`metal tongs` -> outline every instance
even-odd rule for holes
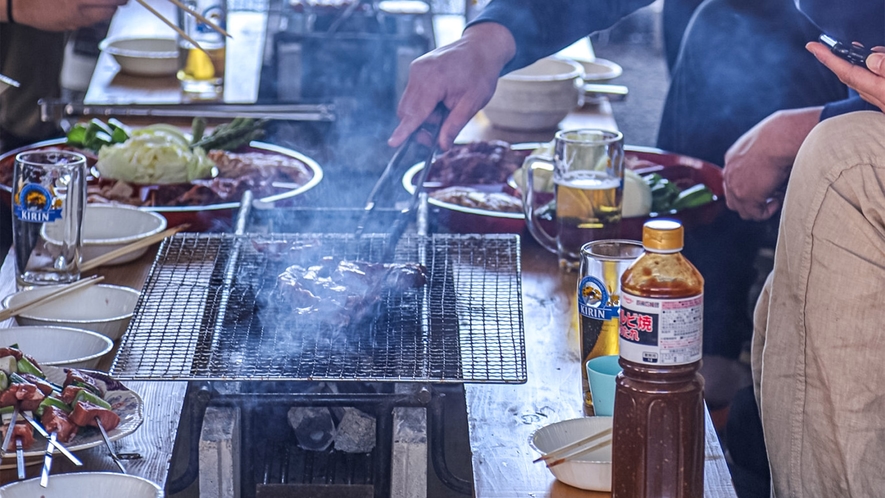
[[[401,211],[394,223],[382,258],[382,262],[392,262],[397,243],[404,232],[411,215],[417,206],[420,194],[424,192],[424,185],[433,163],[433,159],[439,148],[438,141],[441,128],[449,112],[441,102],[433,112],[440,115],[440,120],[435,129],[430,130],[426,123],[414,131],[402,145],[397,149],[371,190],[354,234],[354,239],[359,239],[364,231],[367,220],[376,205],[375,199],[380,190],[387,182],[392,172],[397,169],[410,147],[416,140],[417,135],[422,132],[430,133],[432,141],[422,169],[419,174],[415,187],[407,207]]]

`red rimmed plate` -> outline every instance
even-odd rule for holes
[[[189,231],[202,231],[210,229],[221,223],[230,223],[240,204],[239,200],[231,202],[221,202],[193,205],[153,206],[139,206],[139,196],[141,192],[158,189],[181,189],[185,191],[196,184],[185,184],[153,185],[131,185],[138,194],[132,197],[133,203],[123,203],[133,205],[145,210],[161,213],[167,220],[168,225],[172,227],[186,223],[190,224]],[[315,187],[323,179],[323,170],[317,162],[309,157],[290,149],[262,142],[251,142],[249,146],[237,152],[258,152],[268,154],[274,154],[297,160],[305,166],[309,176],[304,183],[275,186],[271,185],[264,191],[254,193],[261,202],[290,205],[301,195]],[[65,145],[67,139],[61,138],[41,142],[19,148],[0,155],[0,201],[11,206],[11,193],[12,173],[15,155],[22,152],[45,149],[64,149],[84,153],[87,157],[88,166],[92,167],[97,159],[93,153]],[[103,181],[91,175],[88,180],[91,186]]]
[[[647,216],[624,218],[621,225],[621,236],[626,238],[641,239],[642,224],[650,218],[665,217],[680,220],[687,229],[712,222],[721,208],[724,193],[722,185],[722,171],[720,167],[702,160],[649,147],[625,146],[627,165],[642,175],[655,172],[685,188],[701,182],[705,185],[718,197],[714,202],[695,208],[683,210],[679,212],[653,213]],[[518,213],[508,213],[465,207],[440,201],[431,197],[428,201],[434,208],[437,223],[449,231],[460,233],[521,233],[525,228],[524,214]],[[402,185],[409,193],[413,192],[417,174],[423,169],[424,163],[420,161],[404,173]],[[518,197],[518,191],[513,184],[502,183],[478,186],[485,192],[505,192]],[[530,152],[541,145],[536,143],[511,144],[513,150]],[[434,184],[426,189],[432,191],[451,186]]]

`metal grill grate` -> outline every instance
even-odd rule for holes
[[[327,380],[521,383],[526,381],[525,351],[518,236],[508,235],[444,235],[404,237],[397,246],[396,262],[420,262],[428,268],[428,283],[422,288],[383,296],[377,316],[344,328],[294,314],[278,293],[276,277],[290,264],[300,263],[281,253],[267,249],[285,247],[294,242],[320,244],[327,255],[354,260],[378,261],[387,240],[382,236],[363,236],[357,244],[349,234],[283,234],[238,236],[227,234],[179,234],[162,245],[110,373],[123,380]]]

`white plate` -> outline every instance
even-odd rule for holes
[[[100,382],[104,382],[107,392],[104,398],[111,405],[113,410],[120,418],[119,426],[108,432],[109,440],[115,441],[132,433],[143,423],[143,401],[140,396],[106,374],[96,371],[82,370]],[[74,452],[105,444],[98,428],[88,427],[81,427],[72,441],[64,444],[68,450]],[[25,465],[33,465],[42,463],[48,442],[38,434],[35,434],[35,442],[29,447],[24,449]],[[66,377],[66,371],[60,368],[48,366],[43,367],[47,380],[58,385],[63,385]],[[16,467],[15,453],[8,453],[0,465],[0,469],[11,469]]]

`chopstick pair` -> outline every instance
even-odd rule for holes
[[[174,30],[186,40],[195,46],[196,48],[205,53],[206,51],[191,37],[175,23],[166,18],[154,8],[145,0],[136,0],[140,4],[161,21]],[[222,28],[198,12],[188,7],[179,0],[169,0],[182,10],[209,26],[212,29],[225,37],[231,37],[231,35]]]
[[[59,287],[48,293],[32,299],[17,306],[12,306],[0,312],[0,321],[11,318],[31,309],[78,290],[95,284],[103,280],[103,276],[94,275],[88,278],[79,280],[79,281]]]
[[[80,272],[89,271],[98,267],[119,257],[149,246],[177,233],[189,227],[189,224],[182,224],[145,238],[133,243],[119,248],[85,262],[80,265]]]
[[[534,460],[533,463],[544,461],[548,468],[552,467],[602,448],[611,444],[612,440],[608,438],[596,443],[600,439],[612,434],[612,428],[608,428],[604,430],[571,443],[556,449]]]

